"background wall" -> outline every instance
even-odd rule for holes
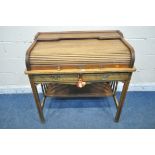
[[[42,32],[47,31],[52,31],[85,30],[100,30],[117,29],[122,31],[125,37],[134,48],[135,50],[136,58],[135,65],[137,69],[137,72],[133,74],[132,80],[132,84],[146,85],[154,85],[155,81],[155,27],[92,27],[87,27],[0,27],[0,89],[4,88],[17,87],[22,87],[29,86],[29,82],[27,77],[24,73],[25,67],[25,54],[27,49],[32,42],[35,34],[40,31]]]

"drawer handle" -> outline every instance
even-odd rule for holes
[[[77,87],[79,88],[83,88],[86,84],[87,83],[83,81],[82,74],[79,74],[78,76],[78,80],[76,84]]]

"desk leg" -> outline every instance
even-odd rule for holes
[[[125,81],[123,86],[123,90],[122,90],[120,99],[116,114],[115,118],[115,122],[118,122],[119,120],[122,109],[126,95],[128,88],[130,80],[129,81]]]
[[[44,123],[45,121],[43,113],[43,107],[42,109],[41,105],[38,92],[37,88],[34,82],[30,80],[30,82],[33,93],[35,101],[37,107],[41,122]]]

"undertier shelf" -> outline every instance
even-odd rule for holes
[[[113,94],[109,83],[108,82],[104,83],[103,82],[101,83],[102,82],[98,83],[88,84],[86,86],[82,88],[78,88],[76,85],[60,84],[48,84],[46,93],[45,94],[46,96],[61,97],[99,97],[108,96],[112,96],[112,94]]]

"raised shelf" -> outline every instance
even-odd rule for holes
[[[107,82],[105,83],[101,82],[99,83],[87,84],[86,86],[82,88],[78,88],[74,85],[62,84],[48,84],[46,93],[45,94],[46,96],[61,97],[99,97],[108,96],[112,96],[112,91],[109,83]]]

